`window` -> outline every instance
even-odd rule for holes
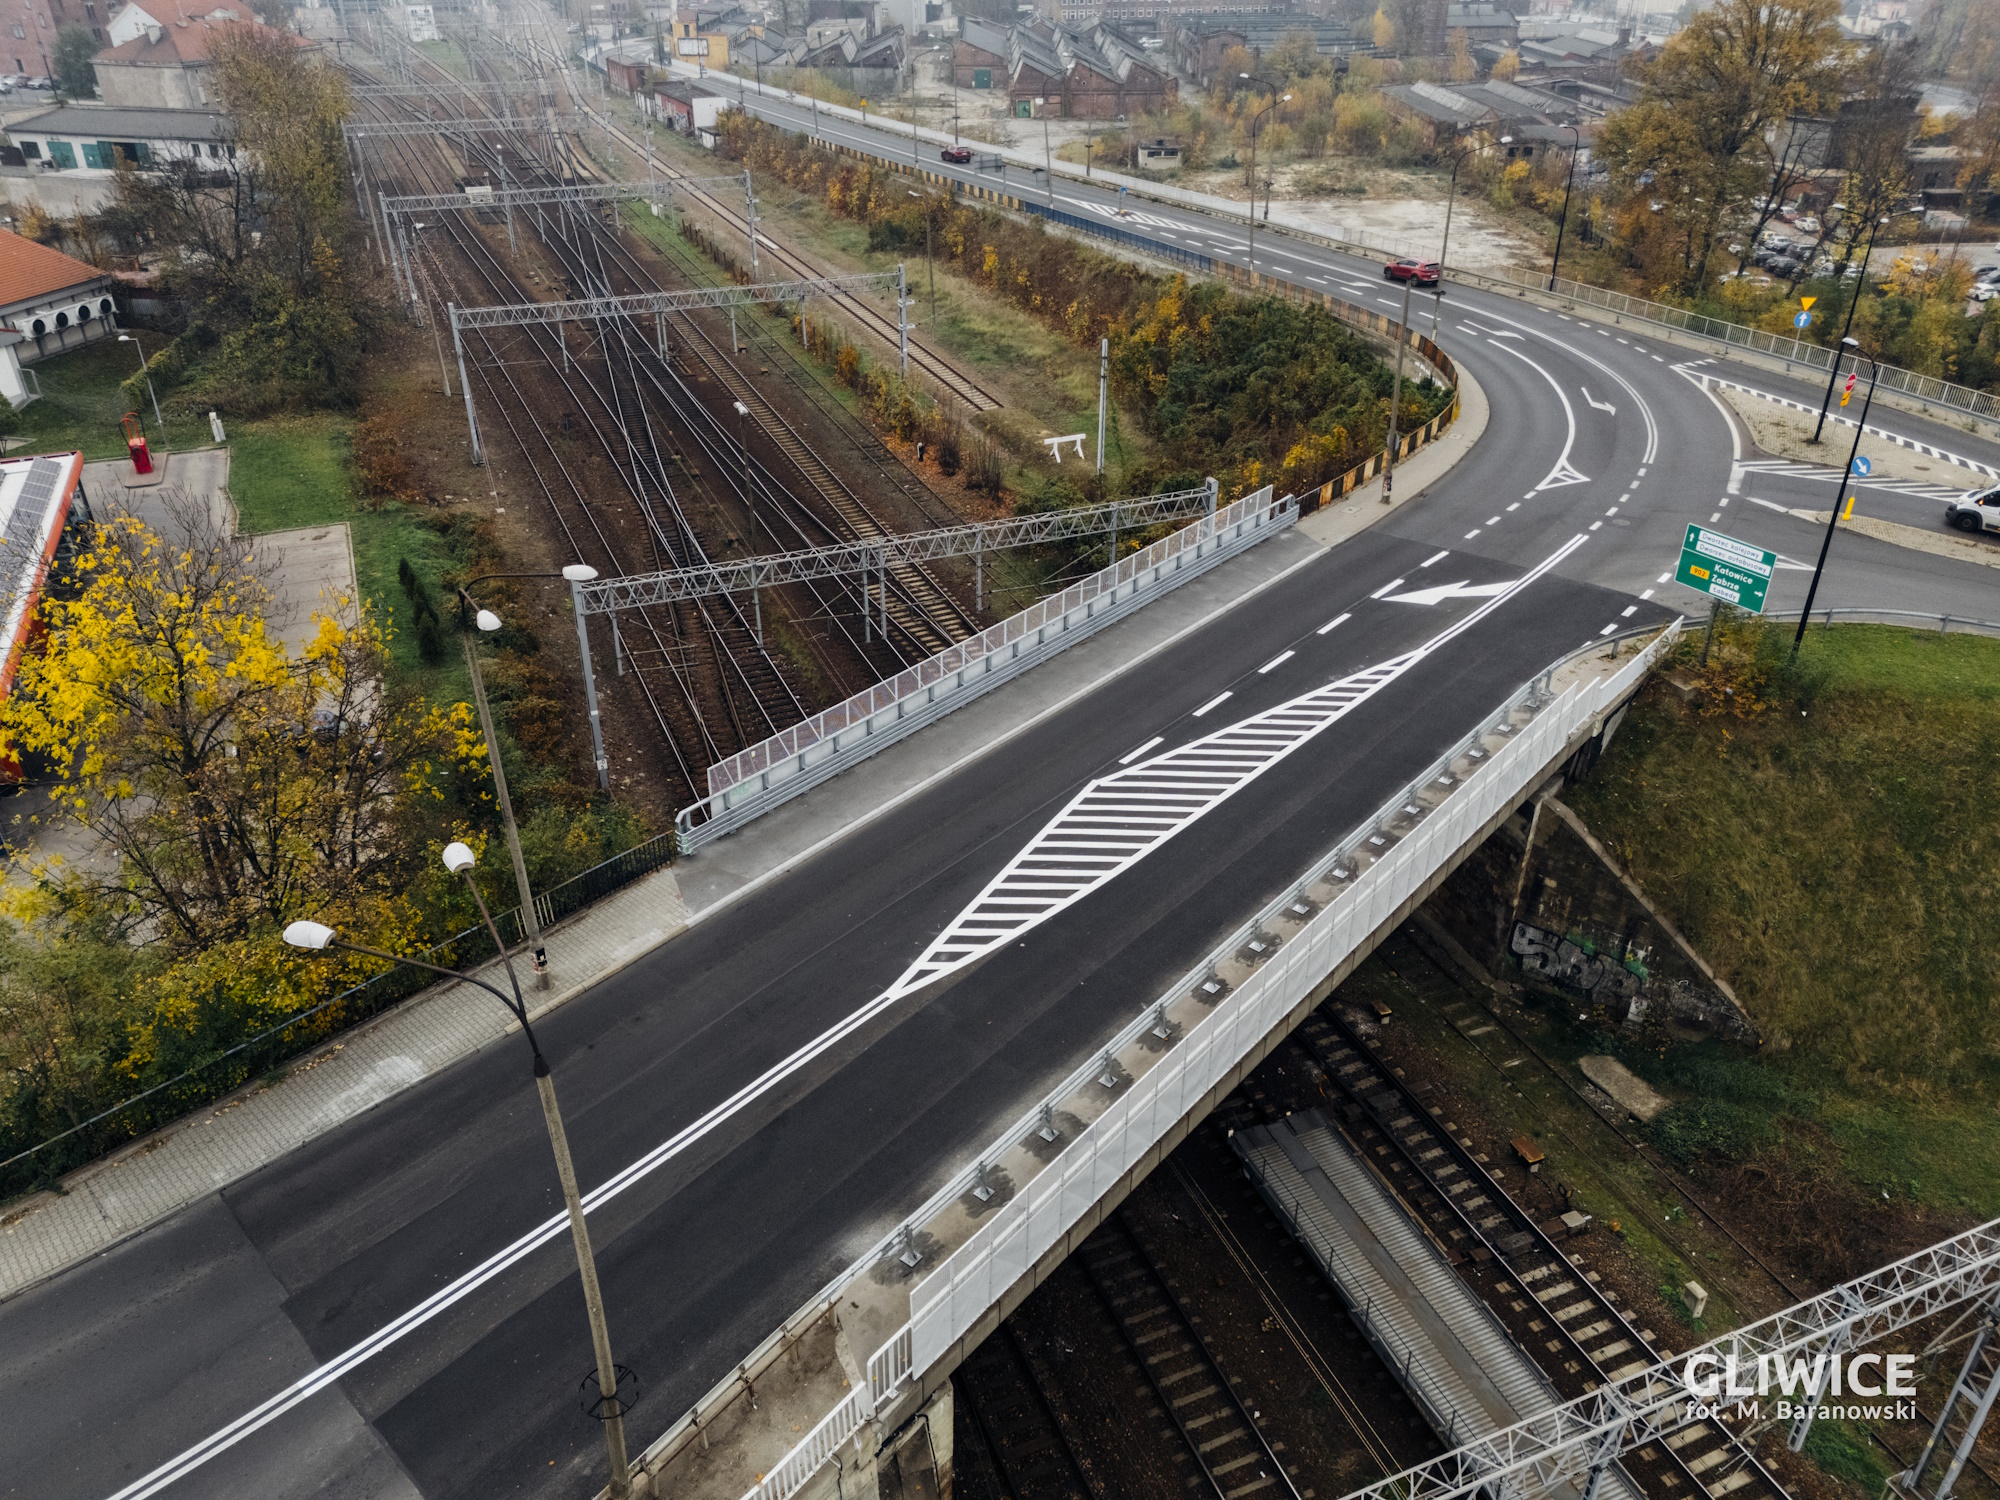
[[[88,19],[93,23],[97,21],[96,9],[94,0],[85,0],[84,8]]]
[[[21,23],[15,23],[12,27],[13,36],[17,39],[25,39],[25,31]],[[20,58],[16,58],[16,72],[23,71]]]
[[[32,140],[25,140],[20,144],[25,160],[38,160],[41,155],[40,143]]]

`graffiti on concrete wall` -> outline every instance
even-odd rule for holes
[[[1589,953],[1570,939],[1524,922],[1515,923],[1510,947],[1520,960],[1524,971],[1538,976],[1566,990],[1587,996],[1603,1006],[1635,999],[1643,981],[1613,957]]]

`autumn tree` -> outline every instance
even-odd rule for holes
[[[1696,13],[1642,72],[1640,101],[1607,120],[1598,152],[1623,192],[1643,199],[1648,213],[1672,212],[1678,261],[1673,279],[1683,293],[1704,285],[1722,224],[1767,178],[1765,132],[1790,116],[1824,109],[1844,80],[1851,50],[1839,32],[1840,0],[1719,0]]]
[[[189,328],[153,360],[157,374],[170,380],[204,361],[210,389],[198,393],[247,413],[290,405],[347,404],[355,396],[373,305],[368,282],[353,276],[348,260],[353,224],[343,205],[346,180],[341,124],[349,105],[343,77],[281,34],[226,27],[214,48],[216,82],[226,121],[221,155],[186,159],[154,171],[118,174],[116,214],[123,225],[141,224],[167,251],[163,281],[189,312]]]
[[[441,806],[453,799],[475,807],[481,746],[465,706],[437,710],[383,675],[382,638],[366,614],[314,616],[311,639],[295,652],[280,637],[277,609],[248,543],[227,533],[205,505],[170,494],[165,535],[128,516],[104,523],[76,564],[73,582],[42,605],[42,634],[0,710],[0,751],[47,767],[54,816],[80,824],[111,859],[31,872],[77,909],[116,913],[175,953],[194,953],[310,913],[368,932],[398,931],[400,899]]]
[[[1448,78],[1453,82],[1469,82],[1477,77],[1477,67],[1472,55],[1467,31],[1462,27],[1452,30],[1449,39]]]

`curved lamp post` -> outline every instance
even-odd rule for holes
[[[1871,226],[1868,245],[1861,264],[1861,272],[1849,304],[1841,338],[1841,346],[1853,345],[1853,341],[1848,337],[1858,304],[1865,289],[1868,267],[1880,228],[1889,222],[1889,216],[1883,214]],[[1840,364],[1839,350],[1836,349],[1822,405],[1810,443],[1817,444],[1821,438]]]
[[[609,1495],[620,1500],[630,1495],[630,1473],[622,1422],[624,1407],[619,1395],[619,1368],[613,1360],[594,1257],[550,1067],[535,1038],[509,951],[501,940],[472,873],[477,860],[467,845],[455,841],[442,851],[443,863],[452,874],[463,876],[506,969],[512,996],[469,974],[341,939],[334,928],[314,921],[295,921],[284,928],[283,941],[298,949],[320,952],[341,949],[433,972],[477,986],[498,998],[519,1022],[533,1058],[533,1072],[565,1200],[586,1303],[595,1358],[598,1396],[589,1409],[603,1423],[609,1464]]]
[[[143,352],[143,348],[136,335],[121,331],[117,336],[119,342],[133,342],[139,358],[141,372],[145,377],[148,391],[161,435],[161,443],[165,445],[166,437],[164,423],[150,376],[150,370]]]
[[[1253,115],[1250,132],[1251,152],[1248,175],[1251,189],[1249,199],[1247,262],[1251,271],[1255,271],[1254,242],[1256,223],[1256,178],[1255,173],[1258,130],[1264,116],[1272,112],[1283,102],[1289,102],[1292,96],[1288,93],[1281,96],[1277,94],[1274,81],[1272,101]],[[1252,75],[1240,72],[1239,77],[1252,82]]]
[[[1447,215],[1442,236],[1439,260],[1439,280],[1434,296],[1432,341],[1437,340],[1441,312],[1442,276],[1445,267],[1453,209],[1455,205],[1455,185],[1457,172],[1466,158],[1484,149],[1483,143],[1476,143],[1459,152],[1454,160],[1448,192]],[[1510,134],[1498,138],[1498,144],[1509,145],[1514,140]]]

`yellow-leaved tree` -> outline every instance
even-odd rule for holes
[[[280,637],[285,618],[259,573],[252,549],[198,503],[169,494],[163,531],[126,516],[99,525],[67,578],[41,606],[41,640],[26,657],[0,713],[0,749],[49,781],[53,815],[82,825],[94,857],[34,870],[35,881],[13,887],[15,916],[45,918],[50,893],[70,905],[121,913],[137,935],[181,956],[268,939],[273,927],[303,914],[397,943],[414,925],[404,892],[456,807],[475,809],[484,790],[483,747],[466,704],[442,710],[384,679],[381,634],[368,613],[345,603],[311,621],[311,634],[294,650]]]

